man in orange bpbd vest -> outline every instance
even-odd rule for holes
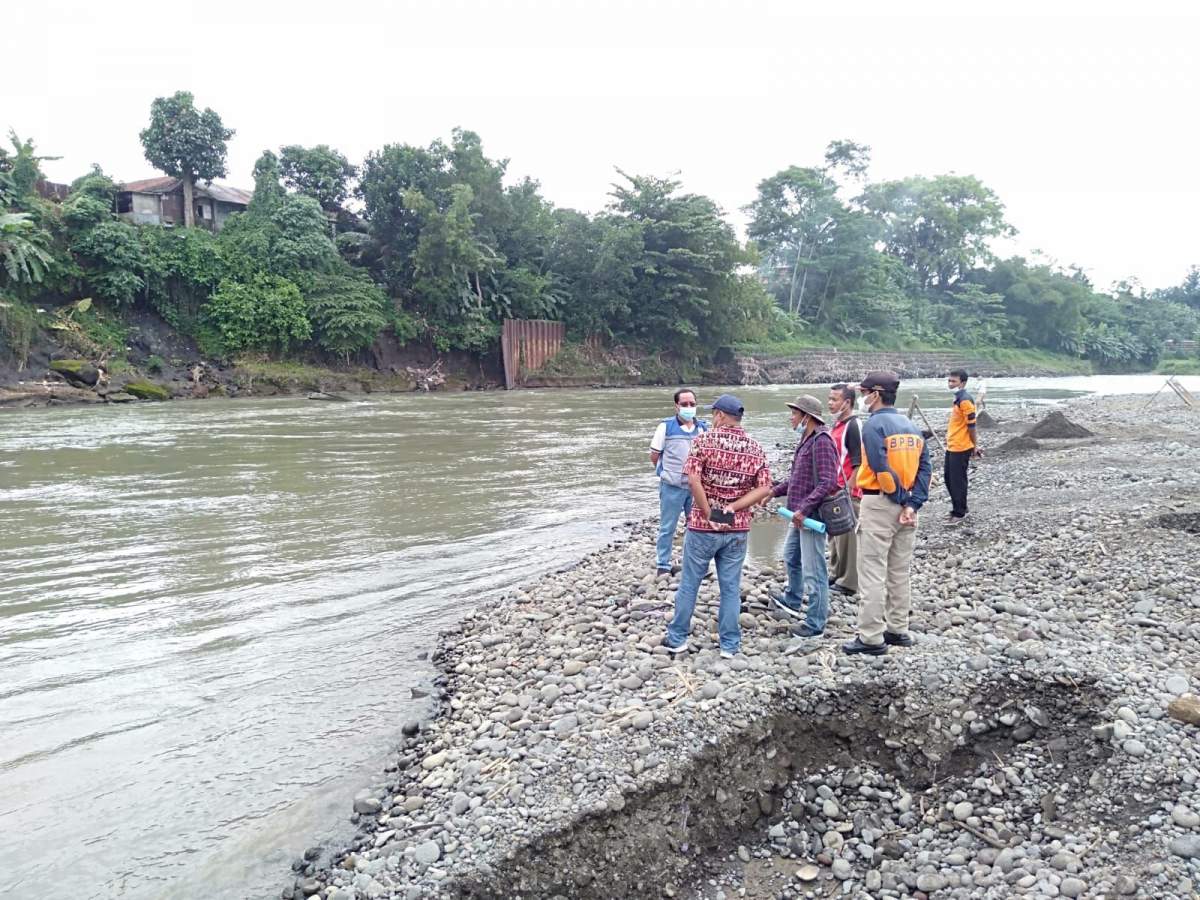
[[[900,381],[893,372],[870,373],[859,387],[870,416],[862,427],[863,456],[857,482],[863,493],[858,529],[858,554],[859,604],[857,636],[841,648],[848,654],[884,654],[890,646],[909,646],[914,642],[908,631],[911,600],[910,569],[916,535],[917,513],[928,498],[931,470],[927,448],[919,428],[894,408]]]
[[[951,524],[960,524],[967,514],[968,469],[971,458],[983,456],[978,444],[976,428],[976,410],[972,396],[964,389],[969,376],[965,369],[955,369],[948,374],[948,389],[954,393],[954,401],[949,420],[944,467],[944,480],[953,505],[948,519]]]

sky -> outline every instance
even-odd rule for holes
[[[387,143],[426,144],[460,126],[480,133],[488,156],[508,159],[511,178],[532,176],[553,203],[592,212],[603,208],[617,171],[677,177],[687,190],[712,196],[741,231],[758,182],[788,165],[818,165],[829,140],[847,138],[872,146],[871,181],[951,172],[976,175],[997,193],[1019,235],[994,249],[1082,267],[1099,288],[1132,276],[1149,289],[1176,284],[1200,258],[1200,116],[1200,14],[1192,3],[1049,0],[810,3],[799,0],[482,2],[378,0],[45,0],[4,4],[0,18],[0,128],[33,138],[42,153],[63,157],[43,165],[51,180],[71,181],[95,162],[120,181],[154,176],[138,140],[154,98],[187,89],[237,131],[229,146],[227,183],[250,188],[253,162],[263,150],[293,143],[333,145],[355,162]]]

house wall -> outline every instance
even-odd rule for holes
[[[245,210],[243,206],[228,203],[221,201],[216,201],[216,210],[215,227],[219,231],[223,226],[231,214]]]
[[[162,195],[162,208],[163,224],[178,224],[182,225],[184,220],[182,191],[171,194]]]

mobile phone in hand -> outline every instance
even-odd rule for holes
[[[733,524],[735,519],[735,514],[718,508],[711,508],[709,516],[709,521],[721,524]]]

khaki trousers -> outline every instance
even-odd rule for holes
[[[878,645],[882,643],[884,630],[897,634],[907,634],[911,603],[910,568],[915,543],[916,527],[901,526],[898,521],[900,507],[881,495],[866,495],[862,500],[858,531],[858,571],[860,600],[857,632],[864,643]]]
[[[858,565],[857,528],[844,534],[829,538],[830,547],[829,580],[853,592],[857,592],[859,586],[857,569]],[[861,499],[853,498],[852,503],[856,519],[861,516]]]

